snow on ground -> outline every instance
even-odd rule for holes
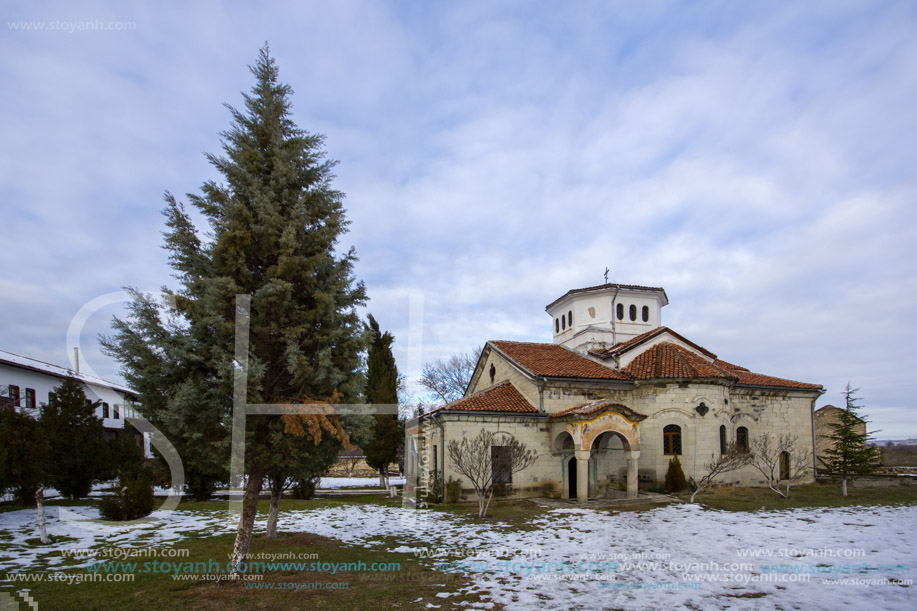
[[[521,530],[499,523],[478,524],[446,513],[360,504],[281,513],[280,530],[311,532],[360,546],[385,545],[390,551],[423,553],[434,549],[439,556],[422,560],[433,570],[444,561],[472,576],[473,584],[464,590],[482,593],[484,601],[506,604],[508,608],[587,609],[620,608],[638,610],[670,607],[704,609],[913,609],[917,588],[894,584],[876,585],[876,579],[914,580],[909,567],[917,564],[917,507],[832,508],[747,513],[706,510],[694,505],[674,505],[647,511],[610,514],[584,509],[555,509],[532,520],[533,530]],[[166,544],[191,536],[233,532],[234,524],[228,511],[156,512],[149,523],[133,528],[97,525],[85,520],[98,514],[91,507],[48,507],[50,535],[76,538],[63,545],[71,549],[99,545],[127,547]],[[63,567],[60,556],[46,556],[46,549],[24,543],[35,537],[33,509],[0,514],[0,570],[26,570],[31,566]],[[444,604],[455,592],[440,592]],[[767,574],[768,565],[776,565],[777,575]],[[847,579],[848,583],[829,583],[833,579]],[[263,516],[255,528],[264,529]]]
[[[349,478],[327,477],[322,477],[319,481],[316,487],[320,489],[360,488],[379,488],[379,478]],[[389,485],[396,486],[405,484],[405,478],[389,478]]]

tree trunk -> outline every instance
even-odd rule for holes
[[[847,479],[843,477],[842,482],[842,494],[843,498],[848,496],[847,487]]]
[[[38,518],[37,526],[38,524],[39,535],[41,543],[46,545],[51,542],[47,533],[44,508],[43,499],[43,487],[39,487],[35,494]]]
[[[282,489],[279,490],[272,487],[271,494],[270,507],[267,522],[267,538],[277,538],[277,527],[279,512],[279,506],[282,494]]]
[[[379,472],[379,484],[380,488],[385,488],[385,482],[384,473],[381,469]]]
[[[252,532],[257,510],[258,497],[262,489],[264,472],[260,465],[253,465],[248,480],[243,497],[241,514],[236,537],[230,562],[231,571],[228,579],[236,580],[240,579],[247,568]]]

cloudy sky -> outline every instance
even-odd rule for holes
[[[202,154],[217,151],[230,117],[222,103],[240,105],[258,50],[267,40],[294,95],[294,118],[303,129],[324,134],[352,224],[345,241],[358,249],[357,273],[371,296],[368,308],[396,336],[399,367],[414,376],[422,362],[472,349],[489,339],[551,341],[551,321],[543,307],[569,289],[600,284],[607,265],[613,281],[665,287],[670,300],[662,321],[727,360],[761,372],[825,385],[819,404],[840,404],[848,380],[859,390],[879,437],[917,436],[917,275],[913,246],[917,241],[917,4],[910,2],[387,2],[196,2],[179,9],[159,3],[6,2],[0,24],[0,203],[6,245],[0,252],[0,349],[67,364],[67,330],[78,311],[90,312],[81,340],[84,357],[98,374],[117,379],[117,366],[98,352],[96,339],[120,308],[104,296],[130,285],[147,291],[174,284],[161,245],[163,193],[195,193],[206,179],[219,179]]]

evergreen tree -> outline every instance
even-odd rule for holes
[[[397,389],[398,383],[398,372],[391,348],[394,338],[389,332],[382,333],[376,320],[369,314],[367,327],[368,343],[366,402],[377,405],[390,405],[398,403]],[[390,464],[397,460],[399,451],[403,445],[404,437],[403,425],[397,415],[375,414],[373,430],[373,438],[364,448],[367,465],[380,472],[380,485],[387,487],[387,469]]]
[[[231,392],[231,383],[225,381],[226,372],[212,366],[206,352],[196,350],[194,341],[200,332],[186,324],[174,306],[163,312],[161,305],[151,297],[128,288],[133,300],[127,305],[128,315],[127,320],[113,319],[114,336],[102,339],[103,350],[121,363],[121,372],[130,387],[137,392],[139,400],[138,410],[156,426],[175,447],[182,460],[188,494],[198,500],[207,500],[217,485],[228,480],[228,428],[223,421],[228,415],[227,398]],[[196,239],[192,225],[188,225],[185,239],[194,245]],[[165,461],[159,455],[159,468],[164,473],[170,473]]]
[[[2,490],[13,490],[18,501],[25,505],[32,505],[36,491],[45,478],[44,467],[47,459],[48,445],[39,428],[38,422],[33,418],[18,412],[15,407],[11,406],[0,406],[0,446],[5,454],[6,466]]]
[[[58,490],[61,495],[71,498],[86,497],[90,491],[93,483],[104,478],[108,469],[106,462],[108,447],[105,440],[102,419],[95,413],[101,402],[92,402],[87,399],[79,382],[69,376],[52,393],[48,404],[41,406],[39,421],[40,428],[50,448],[45,467],[48,484]]]
[[[852,476],[870,473],[880,462],[880,449],[867,443],[872,439],[871,434],[857,430],[868,421],[863,417],[858,415],[858,411],[862,406],[856,403],[860,399],[854,395],[859,389],[852,389],[849,381],[844,391],[846,409],[839,412],[837,422],[829,424],[833,432],[829,437],[832,443],[831,447],[825,451],[825,462],[828,472],[841,478],[843,496],[847,497],[847,480]]]
[[[105,477],[111,479],[132,479],[137,477],[143,468],[145,459],[141,448],[134,437],[134,428],[129,422],[125,421],[124,428],[116,439],[108,441],[108,468]]]
[[[677,454],[669,462],[665,478],[665,488],[667,492],[678,492],[687,488],[687,482]]]
[[[354,402],[360,394],[358,366],[363,343],[355,307],[365,302],[365,288],[351,277],[355,252],[336,253],[337,242],[347,228],[341,193],[332,188],[334,162],[325,159],[322,136],[303,132],[291,119],[290,87],[279,82],[277,65],[265,45],[251,71],[256,81],[241,110],[230,107],[232,126],[222,134],[224,156],[206,155],[224,182],[205,181],[199,194],[188,194],[189,202],[206,218],[208,239],[204,242],[184,206],[167,193],[165,247],[181,288],[170,295],[166,322],[159,307],[149,299],[136,295],[129,321],[116,321],[117,336],[106,340],[107,349],[121,361],[127,381],[140,392],[143,412],[170,436],[182,456],[206,477],[225,474],[229,461],[226,420],[231,416],[234,364],[235,296],[251,294],[247,402]],[[231,560],[246,561],[258,499],[269,464],[279,420],[285,417],[284,429],[298,417],[250,416],[246,417],[246,486],[240,523]],[[327,416],[317,415],[298,424],[301,431]]]

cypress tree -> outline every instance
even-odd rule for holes
[[[677,454],[669,462],[665,478],[665,488],[667,492],[678,492],[687,488],[687,482]]]
[[[366,402],[375,405],[397,404],[398,371],[391,348],[395,338],[388,332],[382,333],[376,320],[369,314],[367,327],[368,344]],[[387,469],[390,464],[398,459],[398,452],[403,445],[404,436],[403,427],[396,415],[376,414],[374,419],[373,438],[364,448],[367,465],[380,472],[380,485],[387,486]]]
[[[832,433],[829,437],[833,445],[825,451],[825,462],[828,472],[842,478],[842,495],[847,497],[847,480],[852,476],[870,473],[880,462],[880,449],[869,445],[872,436],[865,432],[859,432],[859,428],[864,426],[867,421],[864,417],[857,415],[862,406],[856,402],[860,399],[854,395],[859,389],[852,389],[849,381],[844,392],[846,407],[838,414],[838,421],[830,424]]]
[[[223,155],[205,155],[222,179],[203,183],[200,194],[188,194],[188,200],[206,220],[208,239],[204,241],[185,207],[167,192],[165,246],[181,289],[169,293],[169,321],[156,323],[160,308],[138,296],[130,320],[123,321],[106,345],[128,371],[125,377],[141,394],[142,407],[164,423],[164,431],[178,433],[180,454],[187,450],[203,475],[225,474],[229,461],[226,420],[231,414],[234,366],[235,295],[251,295],[247,403],[354,402],[360,394],[358,367],[363,343],[356,307],[365,303],[365,288],[352,277],[354,250],[337,253],[337,243],[347,226],[341,193],[332,188],[334,162],[325,159],[322,136],[304,132],[291,120],[291,87],[280,82],[277,65],[265,45],[251,71],[256,81],[241,110],[228,106],[232,126],[222,133]],[[320,416],[297,423],[294,416],[247,416],[246,421],[246,471],[248,478],[232,561],[246,561],[259,495],[268,469],[281,419],[284,431],[340,426],[336,419]],[[136,347],[138,337],[155,341],[152,348]],[[146,407],[146,392],[155,400]],[[143,383],[137,385],[130,372]]]
[[[70,498],[86,497],[91,490],[92,484],[107,475],[108,446],[105,441],[102,419],[94,413],[101,403],[88,401],[80,383],[68,376],[52,393],[48,404],[41,406],[39,421],[40,428],[49,446],[45,469],[47,474],[47,483],[63,495]]]

